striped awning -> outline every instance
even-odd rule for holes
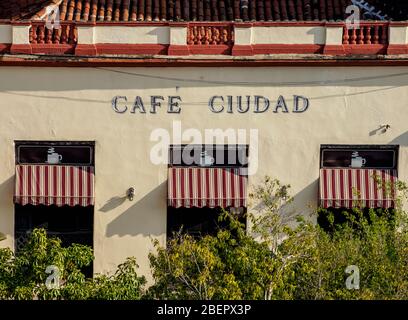
[[[84,206],[94,205],[94,167],[90,166],[73,166],[51,165],[16,165],[16,180],[14,202],[23,205],[31,204],[32,205],[52,205],[61,206],[65,205],[72,206]]]
[[[168,205],[175,208],[184,207],[188,208],[195,207],[201,208],[204,207],[221,207],[225,208],[230,207],[246,207],[247,177],[240,168],[207,168],[185,167],[183,168],[171,167],[168,173]]]
[[[337,208],[367,207],[370,208],[390,208],[395,206],[395,183],[397,179],[397,170],[391,170],[357,169],[330,169],[326,168],[320,170],[320,191],[319,189],[320,206],[324,208],[332,207]]]

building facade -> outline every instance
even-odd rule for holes
[[[359,29],[347,29],[345,22],[307,21],[307,0],[294,12],[299,22],[277,22],[275,7],[252,7],[258,21],[262,11],[271,21],[245,22],[245,16],[232,23],[219,13],[220,22],[160,21],[131,21],[132,7],[129,1],[120,1],[118,21],[107,21],[100,13],[101,8],[115,16],[115,8],[86,6],[65,10],[63,6],[71,1],[54,2],[63,17],[60,29],[48,30],[40,1],[30,13],[43,20],[9,18],[0,22],[0,45],[2,52],[0,63],[0,133],[3,164],[0,169],[0,231],[8,237],[0,245],[16,248],[33,227],[42,226],[71,242],[70,234],[93,247],[95,254],[93,273],[105,273],[111,271],[128,256],[135,256],[143,274],[149,275],[148,253],[153,250],[152,239],[158,239],[164,246],[171,231],[187,223],[197,232],[212,229],[205,216],[214,216],[212,208],[223,207],[252,211],[259,205],[248,200],[248,192],[268,175],[290,185],[295,202],[283,213],[290,220],[295,212],[306,217],[318,207],[348,208],[355,197],[350,190],[356,187],[361,193],[360,198],[366,207],[393,207],[393,198],[379,191],[372,175],[377,173],[383,181],[407,180],[408,137],[406,131],[406,113],[408,74],[408,25],[402,22],[364,21]],[[345,1],[335,10],[319,7],[326,14],[343,18]],[[90,18],[94,8],[103,21],[94,21]],[[285,9],[289,15],[292,1],[288,1]],[[234,12],[247,15],[245,7]]]

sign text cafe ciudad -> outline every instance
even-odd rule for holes
[[[220,113],[224,112],[229,113],[245,113],[249,112],[258,113],[264,113],[270,110],[275,113],[281,112],[286,113],[292,112],[297,113],[305,112],[309,107],[309,99],[303,96],[297,95],[293,95],[293,103],[291,107],[284,96],[280,95],[275,101],[267,97],[261,95],[231,96],[214,95],[209,98],[208,103],[209,110],[214,113]],[[178,114],[182,112],[182,103],[183,101],[181,96],[168,96],[167,98],[159,95],[153,95],[148,98],[137,96],[133,99],[126,96],[119,95],[112,98],[112,108],[117,113],[145,113],[149,112],[153,114],[157,113],[159,109],[163,107],[167,108],[167,113],[173,113]]]

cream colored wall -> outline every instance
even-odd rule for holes
[[[29,34],[30,26],[26,25],[16,25],[12,26],[12,43],[15,44],[29,44]]]
[[[408,40],[408,27],[406,26],[392,26],[394,27],[390,28],[389,34],[389,38],[390,38],[389,42],[391,45],[398,44],[406,44]]]
[[[78,44],[94,44],[95,42],[95,38],[96,28],[92,26],[77,26],[78,34]]]
[[[325,30],[326,35],[325,42],[326,45],[338,45],[342,43],[343,33],[343,26],[339,26],[327,27]]]
[[[105,43],[136,44],[164,44],[183,45],[187,44],[187,27],[180,27],[154,26],[150,27],[146,26],[137,27],[131,26],[78,26],[78,43],[82,44]],[[326,40],[326,28],[323,26],[288,26],[278,27],[274,26],[262,27],[258,26],[250,28],[241,28],[237,24],[235,31],[235,44],[239,45],[254,44],[325,44]],[[334,28],[329,28],[327,36],[328,44],[341,44],[342,40],[342,27],[338,27],[339,31]]]
[[[254,68],[130,68],[122,69],[42,68],[2,67],[0,72],[0,151],[2,162],[0,169],[0,231],[7,233],[8,239],[0,244],[13,247],[14,210],[12,201],[14,181],[14,140],[96,140],[96,192],[94,246],[96,255],[95,272],[106,272],[112,270],[128,256],[136,256],[143,273],[149,274],[147,254],[152,248],[151,239],[158,239],[164,244],[166,229],[166,165],[155,166],[150,162],[149,153],[154,143],[149,140],[151,131],[159,127],[170,129],[173,120],[181,120],[183,128],[196,128],[200,130],[215,128],[259,129],[259,171],[249,179],[252,186],[266,174],[279,178],[282,182],[291,184],[295,200],[294,206],[306,216],[308,204],[316,206],[319,174],[319,149],[321,144],[401,144],[399,172],[400,178],[407,180],[408,139],[406,110],[408,101],[408,67],[300,68],[296,67]],[[275,101],[280,94],[284,95],[290,108],[292,94],[304,95],[310,99],[310,109],[303,113],[274,114],[271,110],[263,114],[211,113],[207,106],[208,99],[214,95],[264,95]],[[117,95],[127,96],[130,100],[137,95],[144,97],[146,104],[150,95],[180,95],[183,100],[181,114],[167,114],[164,106],[155,114],[117,114],[111,108],[111,98]],[[125,199],[125,192],[132,185],[137,192],[133,203]],[[375,131],[380,124],[391,124],[391,129],[385,134]]]
[[[170,38],[169,40],[171,45],[186,45],[187,41],[187,28],[185,27],[171,27],[169,31],[170,31]]]
[[[249,45],[253,43],[253,28],[243,28],[235,27],[234,32],[235,41],[234,42],[235,45]]]
[[[113,26],[96,26],[95,29],[95,43],[105,43],[128,44],[170,44],[170,36],[169,27],[164,26],[142,27]]]
[[[252,36],[254,44],[325,44],[326,31],[325,27],[301,27],[297,26],[295,27],[254,27],[252,30],[253,35]]]

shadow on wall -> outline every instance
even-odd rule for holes
[[[122,236],[128,235],[133,236],[141,235],[148,236],[158,236],[166,233],[167,213],[167,181],[161,184],[146,195],[108,224],[106,234],[107,238],[115,235]],[[106,213],[124,202],[127,198],[116,197],[109,200],[100,210]]]
[[[2,183],[0,185],[0,201],[1,205],[8,205],[13,204],[13,200],[15,183],[15,178],[16,177],[12,176],[6,180]]]
[[[167,196],[167,181],[161,184],[146,195],[108,224],[106,234],[107,238],[115,235],[122,236],[128,235],[133,236],[141,235],[148,236],[158,236],[166,233],[167,215],[167,206],[166,202]],[[295,222],[296,215],[300,215],[310,220],[310,215],[317,206],[318,188],[319,180],[317,179],[295,195],[293,203],[284,207],[282,211],[283,218],[283,222],[290,225]],[[109,200],[100,210],[106,213],[120,205],[126,201],[126,197],[116,197]],[[264,204],[260,203],[255,206],[255,211],[262,210]],[[307,207],[304,206],[307,202]]]
[[[311,216],[315,211],[318,203],[318,195],[319,179],[317,179],[293,196],[294,198],[293,202],[282,207],[281,212],[282,222],[286,224],[293,225],[296,221],[296,216],[301,216],[308,220],[316,221],[316,217]],[[263,203],[258,203],[254,205],[254,211],[257,212],[262,211],[265,207]]]
[[[118,95],[124,94],[121,90],[134,90],[155,89],[193,88],[197,87],[225,89],[225,86],[251,87],[256,88],[262,86],[279,88],[284,87],[320,87],[324,85],[331,87],[361,87],[366,89],[360,93],[352,93],[351,95],[361,94],[367,91],[366,87],[374,87],[367,92],[379,92],[378,81],[381,81],[382,91],[405,86],[408,79],[408,70],[405,68],[397,70],[391,69],[383,74],[379,74],[378,68],[368,68],[362,76],[360,68],[344,69],[338,69],[336,74],[330,75],[331,68],[318,68],[309,73],[307,79],[302,80],[298,73],[303,68],[285,68],[273,70],[269,68],[258,69],[254,68],[246,70],[244,79],[240,68],[231,68],[226,72],[221,68],[196,68],[193,74],[190,69],[176,68],[165,70],[161,68],[122,68],[96,67],[91,69],[81,68],[76,69],[64,68],[46,68],[41,72],[29,72],[18,70],[2,69],[2,77],[9,77],[11,81],[4,81],[0,83],[1,94],[16,95],[23,95],[29,97],[45,97],[56,100],[63,99],[88,102],[107,102],[102,99],[87,99],[86,95],[78,94],[67,96],[59,96],[49,92],[55,92],[97,90],[116,90]],[[312,29],[309,33],[313,35],[316,42],[322,35]],[[86,72],[80,73],[81,81],[78,81],[78,70],[86,70]],[[54,79],[50,86],[50,78]],[[341,96],[346,96],[342,91]],[[42,91],[48,93],[43,95]],[[132,94],[128,94],[130,99]]]
[[[110,199],[108,201],[104,206],[100,208],[100,211],[105,212],[105,213],[110,211],[123,204],[127,199],[126,195],[122,197],[113,197]]]
[[[161,28],[155,28],[153,29],[146,34],[156,37],[155,38],[155,42],[159,44],[165,44],[169,42],[169,39],[167,33],[163,32]]]
[[[379,74],[378,68],[368,68],[362,77],[360,68],[348,68],[338,69],[334,74],[331,68],[317,68],[307,74],[307,78],[302,79],[302,68],[284,68],[280,69],[260,68],[248,68],[245,72],[245,77],[242,76],[243,71],[238,68],[229,68],[227,72],[221,68],[195,68],[194,74],[190,68],[170,68],[164,72],[162,68],[118,68],[96,67],[91,69],[77,68],[45,68],[40,72],[24,72],[17,70],[1,69],[1,76],[10,80],[1,82],[0,89],[3,99],[45,99],[51,103],[59,104],[63,101],[70,103],[92,104],[96,103],[106,106],[110,106],[114,95],[123,96],[128,89],[131,93],[127,95],[129,105],[136,95],[140,95],[146,88],[161,90],[179,88],[186,90],[199,88],[225,91],[225,87],[248,88],[268,87],[274,90],[281,88],[309,88],[326,86],[330,88],[350,87],[362,89],[356,90],[337,90],[333,93],[323,91],[307,98],[312,101],[338,97],[342,98],[370,94],[376,94],[380,91],[391,91],[397,88],[405,87],[408,79],[408,72],[406,68],[397,71],[393,69]],[[319,35],[312,32],[316,42]],[[98,95],[89,93],[88,91],[97,91]],[[209,101],[202,101],[197,105],[206,104]],[[187,104],[194,103],[190,101],[183,101]],[[381,89],[377,86],[381,80]],[[148,99],[145,95],[142,99]]]
[[[408,146],[408,131],[395,138],[391,141],[390,140],[389,144],[397,144],[403,146]]]
[[[317,216],[313,215],[316,211],[318,204],[318,200],[319,178],[318,178],[296,194],[294,196],[294,201],[289,205],[288,211],[284,210],[284,222],[294,221],[297,215],[301,215],[303,217],[307,220],[316,221],[316,217]]]
[[[313,35],[313,44],[324,44],[324,36],[325,36],[324,32],[322,32],[321,28],[315,27],[313,28],[312,28],[308,31],[307,32],[308,35]]]
[[[13,199],[15,182],[14,175],[0,184],[0,232],[4,234],[8,239],[2,243],[2,245],[11,246],[11,243],[7,243],[13,238],[8,236],[14,234],[14,214]]]

